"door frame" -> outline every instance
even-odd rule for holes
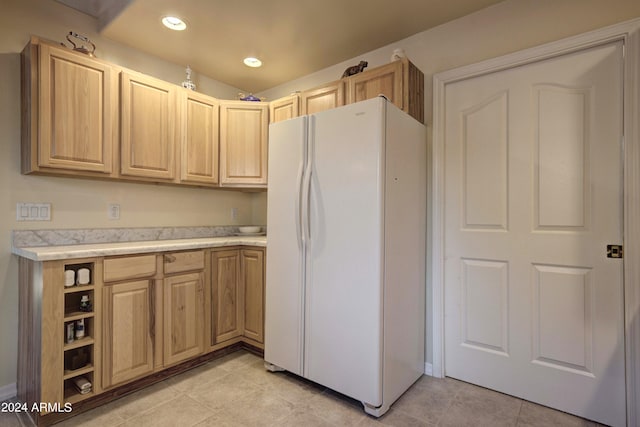
[[[433,134],[432,206],[431,267],[432,301],[432,329],[433,347],[432,376],[445,377],[444,357],[444,262],[445,178],[444,122],[445,90],[447,85],[459,81],[540,61],[616,41],[623,41],[623,136],[623,225],[624,257],[631,262],[624,262],[623,272],[624,288],[625,355],[626,375],[627,425],[640,425],[640,261],[640,240],[632,236],[640,236],[640,19],[634,19],[600,29],[503,56],[435,74],[433,80],[434,101]]]

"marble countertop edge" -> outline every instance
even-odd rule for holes
[[[107,243],[30,247],[12,247],[12,253],[19,256],[35,261],[48,261],[68,259],[83,258],[137,254],[142,253],[161,252],[231,246],[253,246],[266,247],[266,236],[229,236],[225,237],[196,238],[165,240]]]

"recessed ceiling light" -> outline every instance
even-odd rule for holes
[[[248,57],[243,60],[244,64],[250,67],[259,67],[263,64],[262,63],[259,59],[252,57]]]
[[[182,30],[186,29],[186,24],[184,21],[177,17],[173,16],[166,16],[162,18],[162,22],[167,28],[178,31],[182,31]]]

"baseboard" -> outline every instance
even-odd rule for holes
[[[433,376],[433,365],[430,363],[425,363],[425,369],[424,371],[425,375],[429,376]]]
[[[0,387],[0,401],[2,401],[15,397],[17,393],[16,384],[17,383],[11,383],[13,384],[8,384],[4,386]]]

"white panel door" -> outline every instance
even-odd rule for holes
[[[265,332],[265,361],[299,375],[303,373],[304,295],[304,245],[302,239],[301,215],[302,181],[306,151],[307,116],[272,124],[269,129],[269,164],[268,173],[269,191],[267,205],[267,226],[269,233],[266,261]]]
[[[306,298],[305,377],[375,407],[382,405],[382,252],[383,224],[382,207],[383,171],[384,99],[375,99],[319,113],[310,117],[311,183]]]
[[[535,63],[452,83],[446,87],[445,146],[445,374],[610,425],[625,425],[625,389],[622,260],[606,258],[606,244],[622,244],[622,43],[613,43]]]

